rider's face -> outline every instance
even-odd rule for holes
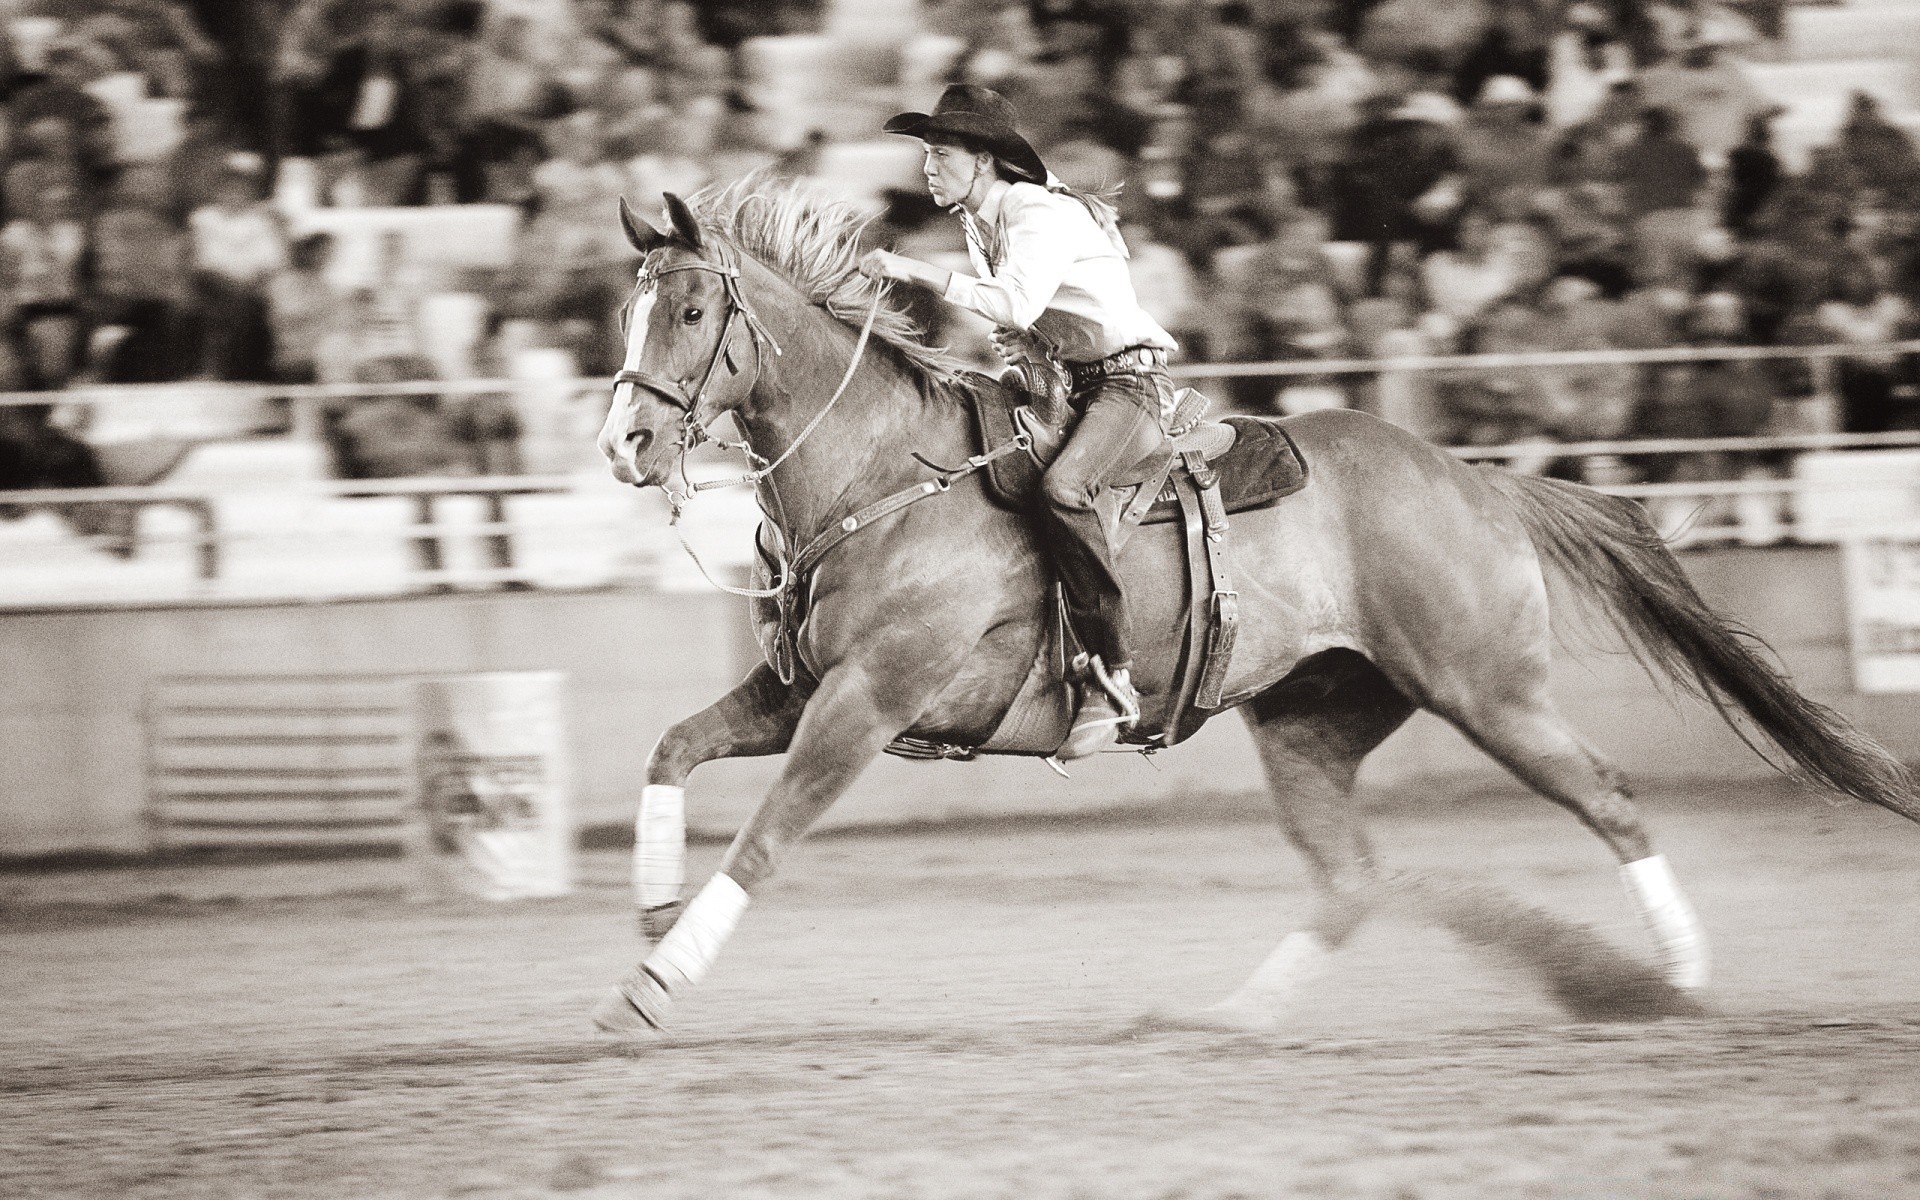
[[[923,170],[932,199],[941,207],[949,207],[966,199],[978,180],[987,156],[953,145],[928,143],[925,148]]]

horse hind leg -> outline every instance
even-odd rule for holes
[[[1352,795],[1359,762],[1407,719],[1415,707],[1370,661],[1352,651],[1338,650],[1316,655],[1241,709],[1253,737],[1285,832],[1310,869],[1318,896],[1306,926],[1289,933],[1236,992],[1197,1016],[1207,1026],[1260,1030],[1276,1027],[1301,989],[1323,971],[1330,954],[1352,936],[1376,905],[1379,875]]]
[[[1687,992],[1706,987],[1711,966],[1706,940],[1698,920],[1664,855],[1655,853],[1637,805],[1632,800],[1623,776],[1582,742],[1555,708],[1542,681],[1522,695],[1473,708],[1440,709],[1456,726],[1524,782],[1565,807],[1607,844],[1619,861],[1622,883],[1655,945],[1663,975],[1671,986]]]

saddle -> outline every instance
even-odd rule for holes
[[[1225,515],[1269,505],[1305,487],[1307,468],[1288,434],[1274,421],[1246,416],[1203,421],[1207,399],[1191,389],[1180,390],[1170,424],[1179,434],[1114,479],[1102,509],[1117,550],[1136,526],[1179,521],[1182,510],[1172,478],[1192,459],[1212,467],[1219,480],[1219,498]],[[1004,456],[987,467],[987,493],[999,506],[1013,511],[1031,512],[1039,502],[1040,482],[1045,470],[1057,456],[1071,430],[1071,414],[1063,421],[1043,419],[1040,405],[1023,403],[1023,393],[999,380],[976,375],[979,386],[972,390],[973,415],[980,446],[990,449],[1024,433],[1031,443],[1027,453]]]
[[[1170,425],[1182,433],[1118,476],[1102,499],[1101,514],[1116,551],[1140,525],[1181,522],[1188,574],[1187,618],[1171,702],[1156,723],[1143,718],[1122,740],[1151,750],[1173,745],[1191,735],[1220,705],[1238,625],[1237,594],[1232,586],[1227,540],[1228,515],[1270,505],[1306,486],[1308,468],[1289,434],[1277,420],[1249,416],[1202,422],[1206,400],[1189,389],[1179,395]],[[910,737],[897,738],[886,750],[901,757],[967,759],[978,753],[1047,755],[1063,738],[1072,703],[1065,679],[1066,647],[1071,635],[1060,604],[1059,615],[1046,636],[1017,699],[986,742],[976,747],[951,746]],[[1071,426],[1041,417],[1042,406],[1024,404],[1022,392],[983,375],[971,395],[980,447],[984,453],[1026,435],[1027,452],[1002,454],[985,467],[987,494],[1005,509],[1031,513],[1038,503],[1041,478],[1065,441]]]

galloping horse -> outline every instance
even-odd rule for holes
[[[602,1029],[640,1034],[663,1027],[674,998],[701,977],[780,857],[898,735],[976,747],[993,734],[1027,679],[1050,618],[1047,561],[1024,517],[989,502],[977,473],[946,484],[925,463],[962,461],[980,452],[956,363],[927,347],[877,284],[856,273],[860,218],[797,187],[753,180],[685,202],[668,196],[669,232],[620,216],[644,263],[635,298],[652,289],[645,320],[634,319],[600,446],[622,482],[665,487],[678,505],[684,452],[724,413],[742,430],[773,549],[758,581],[791,584],[804,603],[792,683],[764,662],[718,702],[668,729],[648,759],[635,850],[635,890],[652,952],[594,1011]],[[1634,503],[1574,485],[1470,465],[1386,423],[1354,411],[1321,411],[1284,420],[1313,477],[1299,495],[1234,517],[1232,551],[1240,591],[1241,629],[1221,708],[1238,707],[1251,731],[1287,835],[1310,865],[1318,897],[1307,927],[1290,933],[1237,993],[1200,1015],[1208,1025],[1259,1029],[1273,1026],[1288,995],[1378,904],[1380,876],[1354,810],[1358,763],[1420,707],[1437,712],[1533,788],[1570,810],[1612,849],[1674,986],[1705,984],[1706,948],[1691,910],[1617,775],[1570,729],[1549,698],[1549,566],[1604,612],[1648,667],[1751,723],[1811,780],[1920,822],[1912,781],[1902,765],[1828,709],[1804,697],[1750,647],[1751,634],[1709,609]],[[1173,525],[1138,530],[1119,557],[1134,609],[1144,718],[1164,713],[1174,691],[1187,573]],[[683,908],[684,782],[701,762],[787,753],[779,779],[727,850],[719,872]],[[763,596],[754,606],[763,644],[778,638],[779,608]],[[873,515],[867,506],[910,491],[926,498]]]

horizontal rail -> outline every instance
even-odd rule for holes
[[[1228,378],[1381,374],[1617,365],[1622,366],[1699,362],[1797,359],[1816,360],[1897,355],[1920,353],[1920,340],[1870,344],[1830,344],[1814,346],[1758,346],[1680,347],[1634,350],[1549,351],[1448,356],[1407,356],[1251,363],[1182,363],[1171,369],[1176,378]]]
[[[1586,457],[1602,455],[1649,455],[1711,453],[1763,453],[1773,451],[1819,451],[1920,448],[1920,430],[1856,434],[1808,434],[1658,439],[1631,439],[1561,442],[1543,441],[1492,446],[1447,446],[1447,450],[1464,459],[1513,459],[1543,457]]]
[[[1920,339],[1884,343],[1795,346],[1729,346],[1534,352],[1444,356],[1437,355],[1222,363],[1178,363],[1171,374],[1182,379],[1324,376],[1619,365],[1623,366],[1723,361],[1818,360],[1920,354]],[[58,391],[0,393],[0,407],[39,405],[87,405],[128,402],[177,403],[186,390],[235,400],[354,401],[391,396],[442,396],[499,394],[531,389],[565,390],[576,394],[612,390],[610,378],[432,380],[374,384],[267,384],[204,382],[90,386]]]
[[[503,475],[499,476],[428,476],[391,479],[307,481],[283,487],[250,486],[234,488],[190,489],[166,485],[0,491],[0,504],[35,505],[89,503],[186,504],[242,499],[249,494],[318,495],[340,498],[402,498],[419,496],[553,494],[580,491],[582,479],[574,475]]]

